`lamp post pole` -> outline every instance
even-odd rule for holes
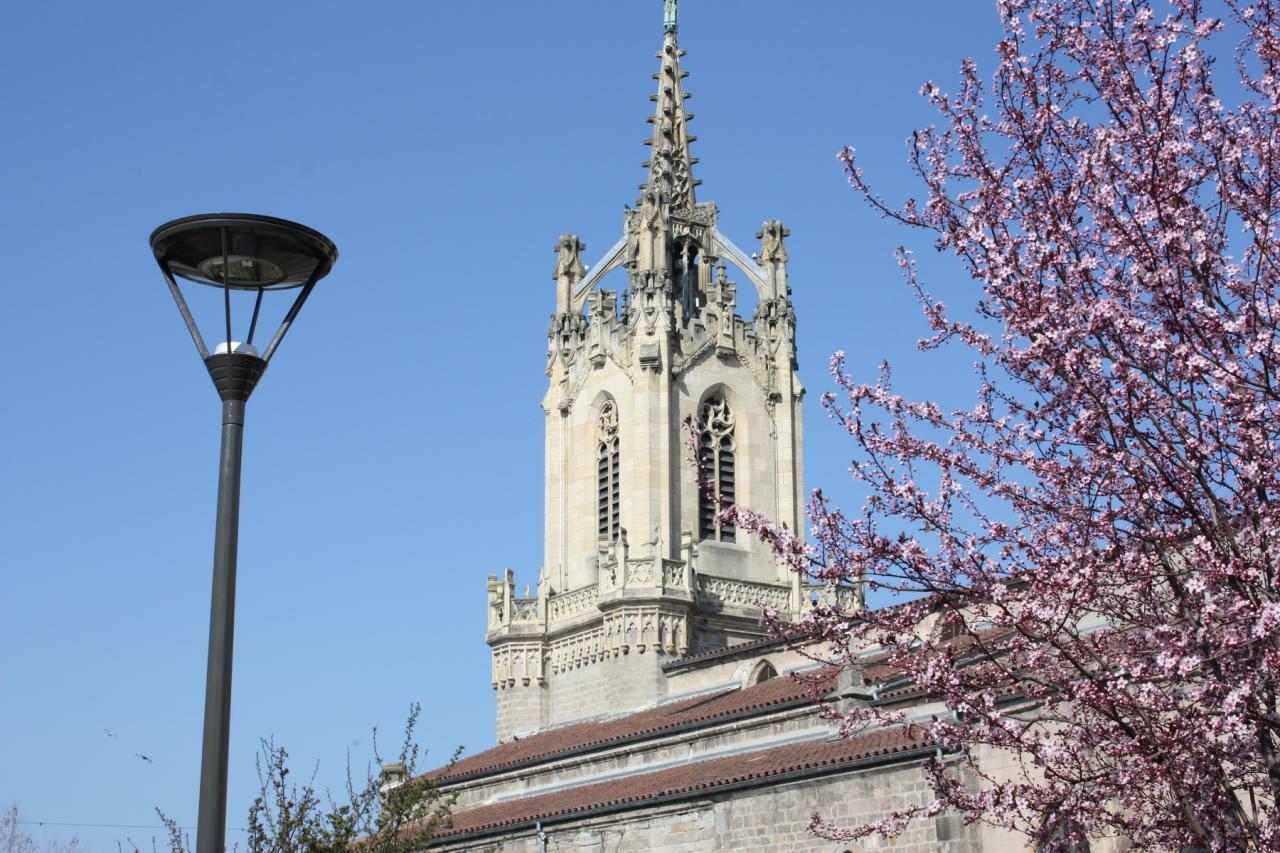
[[[242,451],[246,402],[266,364],[259,358],[246,354],[211,355],[206,361],[222,401],[222,429],[215,537],[197,837],[196,853],[224,853],[227,797],[237,555]]]
[[[193,341],[222,401],[222,426],[207,665],[196,853],[225,853],[225,841],[241,469],[245,406],[268,364],[316,283],[330,271],[338,256],[336,246],[321,233],[290,221],[249,214],[207,214],[175,220],[159,227],[150,235],[153,252]],[[178,284],[177,278],[222,290],[224,341],[211,354]],[[265,294],[294,289],[298,293],[261,357],[252,343]],[[232,314],[233,293],[252,298],[252,312],[243,344],[233,339]]]
[[[197,853],[222,853],[225,845],[225,826],[233,652],[236,570],[244,409],[244,401],[224,401],[211,603],[197,842]]]

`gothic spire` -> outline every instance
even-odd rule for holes
[[[700,182],[692,178],[692,166],[698,160],[690,154],[689,145],[697,138],[688,133],[687,124],[694,116],[685,111],[684,102],[690,95],[682,91],[682,80],[688,73],[680,69],[679,60],[685,53],[677,45],[677,0],[664,0],[664,36],[662,50],[656,55],[661,61],[660,70],[653,76],[658,82],[658,92],[650,98],[656,103],[655,115],[648,120],[654,125],[653,136],[645,142],[652,147],[651,159],[644,163],[649,169],[649,178],[642,188],[659,190],[665,193],[674,210],[693,209],[696,203],[694,188]]]

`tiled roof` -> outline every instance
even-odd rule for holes
[[[804,644],[810,641],[799,637],[777,636],[769,635],[727,646],[702,651],[686,655],[663,664],[662,669],[668,671],[690,665],[704,663],[710,660],[729,657],[744,653],[758,652],[793,642]]]
[[[816,690],[828,689],[835,674],[835,668],[825,668],[797,676],[783,675],[749,687],[696,696],[615,718],[589,721],[547,730],[505,743],[459,761],[446,771],[435,771],[438,782],[454,782],[505,771],[579,753],[600,749],[635,740],[713,724],[728,719],[810,702]]]
[[[735,718],[804,704],[833,687],[837,668],[828,666],[799,675],[785,675],[742,689],[731,689],[672,702],[622,716],[579,723],[542,731],[504,743],[428,774],[445,783],[456,783],[639,740],[717,724]],[[878,653],[862,660],[864,682],[868,685],[884,684],[901,676],[901,671],[888,663],[888,653]],[[917,692],[908,682],[880,695],[882,699],[895,699]],[[964,635],[947,643],[961,653],[971,648],[975,639]],[[989,629],[978,634],[986,643],[1001,639],[1005,629]],[[767,644],[761,640],[741,645],[756,648]]]
[[[788,775],[816,775],[883,759],[934,746],[923,729],[904,727],[868,733],[844,740],[812,740],[684,764],[653,772],[636,774],[572,788],[461,810],[451,816],[450,825],[435,836],[442,841],[456,836],[491,832],[555,818],[566,819],[599,811],[624,809],[727,787],[749,785]]]

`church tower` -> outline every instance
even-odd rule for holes
[[[787,276],[786,228],[776,219],[763,223],[758,254],[748,256],[719,230],[716,204],[697,200],[684,78],[677,38],[676,0],[666,0],[660,62],[646,181],[634,206],[625,210],[621,237],[589,271],[581,261],[586,248],[575,234],[561,236],[555,248],[555,309],[548,332],[545,457],[545,556],[536,592],[517,595],[511,571],[488,578],[488,642],[491,647],[500,739],[588,717],[628,712],[666,698],[663,664],[685,655],[760,637],[759,605],[796,615],[803,604],[799,580],[773,560],[767,547],[718,520],[716,500],[752,508],[795,530],[803,529],[801,386],[796,373],[795,318]],[[739,275],[758,293],[757,306],[750,321],[736,314]],[[607,273],[625,269],[627,287],[620,293],[598,287]]]

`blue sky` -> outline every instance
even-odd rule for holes
[[[364,2],[45,2],[9,7],[2,73],[0,326],[6,343],[0,466],[0,808],[16,802],[29,820],[81,825],[33,829],[110,850],[126,835],[145,848],[157,830],[89,824],[154,825],[157,805],[188,826],[195,818],[218,436],[218,401],[149,255],[146,238],[161,221],[192,213],[237,209],[297,219],[328,234],[342,250],[335,272],[318,287],[249,406],[242,513],[229,827],[240,827],[256,785],[252,761],[259,736],[275,735],[304,770],[318,759],[320,785],[336,784],[348,750],[362,764],[374,723],[392,743],[411,701],[423,703],[420,737],[436,758],[493,744],[493,703],[484,633],[484,577],[511,565],[521,584],[534,582],[540,560],[545,327],[554,302],[552,243],[564,231],[581,234],[590,261],[614,241],[639,182],[662,18],[660,0],[456,3]],[[846,349],[853,372],[868,377],[886,356],[911,394],[961,400],[971,383],[967,353],[915,354],[924,325],[891,257],[894,245],[913,241],[943,298],[962,302],[972,287],[954,264],[934,261],[926,241],[880,220],[847,187],[834,156],[843,144],[857,145],[869,176],[894,200],[919,192],[905,165],[905,138],[933,118],[916,91],[927,78],[949,88],[965,55],[989,71],[998,30],[993,3],[854,3],[685,0],[680,17],[703,198],[720,204],[722,229],[749,252],[762,219],[786,221],[807,404],[806,479],[855,504],[846,442],[816,408],[831,351]]]

